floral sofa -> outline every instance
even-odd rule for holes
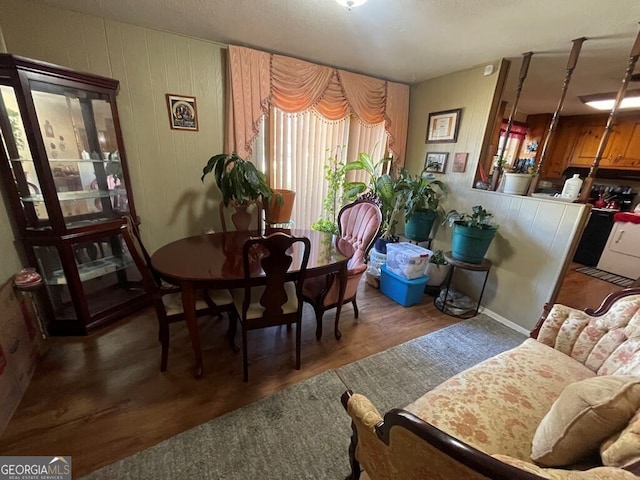
[[[640,288],[632,288],[610,294],[598,309],[582,311],[557,304],[546,310],[530,337],[519,346],[489,359],[451,378],[404,408],[391,410],[383,417],[365,396],[348,391],[343,394],[342,401],[352,421],[353,433],[349,450],[352,470],[350,478],[393,479],[557,479],[634,479],[640,471]]]

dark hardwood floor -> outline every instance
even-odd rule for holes
[[[249,332],[250,380],[243,383],[241,354],[232,352],[225,339],[227,320],[205,319],[201,321],[205,368],[204,378],[197,380],[192,377],[193,356],[186,330],[182,324],[173,325],[168,372],[159,372],[160,349],[157,339],[157,320],[150,308],[90,337],[51,338],[49,350],[40,363],[18,409],[0,440],[0,455],[73,455],[74,478],[134,453],[213,418],[267,396],[288,386],[327,370],[343,365],[460,321],[438,312],[426,296],[423,305],[406,308],[397,305],[363,282],[358,295],[361,318],[354,320],[351,306],[344,306],[341,321],[342,340],[336,341],[333,335],[334,310],[324,315],[324,335],[321,341],[315,341],[315,320],[311,309],[306,304],[303,323],[302,369],[294,370],[294,332],[278,327]],[[581,308],[598,306],[605,295],[619,287],[578,273],[572,270],[564,281],[560,296],[563,303]]]

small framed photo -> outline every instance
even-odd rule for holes
[[[196,97],[171,94],[166,94],[167,104],[171,129],[193,131],[198,131],[198,123],[196,101]]]
[[[425,165],[424,169],[429,172],[444,173],[448,156],[448,152],[427,152],[425,161]]]
[[[452,172],[465,172],[466,168],[466,164],[468,156],[468,153],[455,153],[453,162],[452,167]]]
[[[462,109],[455,109],[453,110],[443,111],[430,113],[428,117],[427,133],[426,138],[426,143],[455,143],[457,140],[461,113]]]

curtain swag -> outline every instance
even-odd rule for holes
[[[312,108],[329,120],[340,120],[353,113],[364,125],[378,124],[384,121],[385,129],[389,136],[389,148],[393,154],[395,165],[403,166],[406,147],[409,106],[409,87],[403,84],[390,82],[293,58],[236,46],[229,45],[229,89],[226,146],[228,152],[235,151],[243,158],[250,156],[253,141],[258,134],[260,117],[268,113],[269,106],[273,105],[288,113],[302,112]]]

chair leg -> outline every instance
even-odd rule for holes
[[[165,321],[160,321],[159,326],[159,340],[161,344],[161,364],[160,368],[161,372],[165,372],[167,368],[168,361],[169,339],[169,324]]]
[[[301,314],[299,314],[296,323],[296,369],[300,371],[301,365],[301,325],[302,323],[301,318]]]
[[[351,303],[352,303],[354,311],[354,318],[358,318],[359,314],[358,307],[356,302],[356,298],[354,296],[354,298]]]
[[[242,325],[242,339],[243,361],[243,380],[248,383],[248,364],[247,341],[247,330],[244,322],[241,321]]]
[[[324,312],[321,306],[318,306],[314,305],[314,309],[316,320],[317,325],[316,330],[316,339],[319,340],[321,339],[323,330],[323,314]]]
[[[227,336],[228,334],[228,340],[231,348],[234,352],[238,352],[240,349],[235,342],[235,338],[237,331],[237,323],[239,319],[235,311],[227,311],[229,322],[228,331]]]

